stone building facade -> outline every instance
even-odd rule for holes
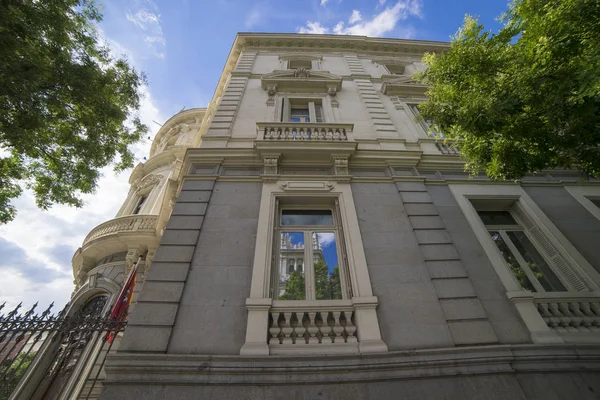
[[[103,291],[114,294],[128,268],[141,257],[133,309],[117,351],[108,357],[102,399],[282,398],[291,399],[463,399],[597,399],[600,395],[600,183],[570,171],[549,171],[514,182],[492,182],[484,176],[469,177],[464,171],[458,148],[437,138],[425,121],[419,121],[417,105],[425,99],[426,88],[411,80],[411,74],[423,68],[420,61],[424,53],[445,51],[447,43],[330,35],[238,34],[211,102],[207,109],[193,109],[176,114],[158,132],[148,161],[133,170],[131,192],[116,218],[93,229],[72,261],[80,299]],[[288,263],[290,245],[294,250],[293,265]]]

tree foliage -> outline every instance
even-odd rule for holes
[[[102,19],[94,0],[60,0],[46,1],[24,0],[9,0],[0,2],[0,117],[0,222],[4,223],[14,218],[16,211],[10,200],[20,195],[24,188],[30,188],[35,195],[37,205],[44,210],[56,203],[82,206],[81,194],[93,193],[100,175],[100,169],[113,164],[118,172],[133,165],[133,157],[129,146],[137,141],[147,129],[134,114],[140,107],[139,87],[145,83],[145,78],[131,67],[125,59],[112,57],[107,47],[100,44],[94,25]]]
[[[487,32],[477,20],[467,16],[463,25],[454,37],[449,51],[441,54],[426,54],[423,60],[429,69],[416,75],[417,80],[430,86],[428,93],[429,99],[419,107],[423,118],[434,121],[436,130],[443,132],[449,139],[457,140],[470,170],[476,172],[483,170],[493,179],[518,179],[527,173],[554,168],[575,168],[594,177],[600,176],[600,3],[596,0],[515,0],[502,18],[504,26],[497,34]]]
[[[324,261],[320,260],[314,263],[315,287],[315,298],[319,300],[342,299],[342,292],[339,271],[339,266],[334,267],[333,271],[330,275],[328,266]],[[306,289],[305,286],[305,278],[303,273],[298,271],[293,271],[285,283],[285,293],[278,298],[281,300],[305,300]]]

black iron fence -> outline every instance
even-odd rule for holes
[[[14,309],[6,314],[1,313],[5,305],[0,305],[0,399],[9,399],[12,393],[19,398],[44,399],[54,399],[67,392],[72,396],[83,399],[96,398],[99,392],[105,357],[112,347],[119,332],[123,331],[127,322],[119,320],[110,319],[110,312],[103,314],[108,300],[108,296],[97,296],[76,312],[68,312],[68,305],[59,314],[52,314],[52,304],[40,314],[36,313],[37,303],[29,310],[23,313],[20,304]]]

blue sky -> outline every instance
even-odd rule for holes
[[[448,41],[461,24],[465,14],[479,16],[486,27],[495,30],[500,26],[494,19],[507,9],[507,0],[498,0],[225,0],[103,0],[104,19],[99,28],[100,37],[117,54],[124,54],[136,68],[147,73],[149,85],[141,90],[144,96],[139,116],[150,128],[152,137],[163,122],[183,108],[205,107],[210,100],[237,32],[338,33],[397,38]],[[42,306],[54,300],[60,307],[67,302],[73,290],[71,257],[91,229],[102,222],[113,218],[127,195],[130,170],[115,176],[111,169],[106,169],[95,195],[86,197],[86,207],[79,209],[57,206],[46,212],[39,211],[35,206],[32,195],[26,192],[15,203],[19,213],[14,221],[0,227],[0,300],[13,305],[22,300],[27,305],[39,300]],[[140,161],[147,155],[150,143],[146,141],[136,146],[135,151]]]

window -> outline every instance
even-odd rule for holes
[[[147,195],[140,195],[138,199],[134,208],[133,209],[132,214],[137,215],[135,214],[139,214],[148,197]]]
[[[405,66],[404,65],[396,64],[385,64],[385,66],[391,75],[403,75],[404,73]]]
[[[593,185],[580,185],[576,186],[565,186],[565,189],[585,208],[595,217],[600,220],[600,187]]]
[[[487,229],[491,237],[504,259],[511,272],[523,288],[534,292],[555,291],[566,291],[565,287],[550,266],[531,241],[526,231],[515,219],[510,212],[506,211],[478,211],[479,216]]]
[[[346,268],[341,261],[342,249],[340,245],[341,230],[339,224],[339,219],[336,215],[335,206],[310,208],[299,206],[288,205],[284,203],[279,211],[275,227],[275,241],[278,245],[276,251],[275,264],[279,268],[273,268],[274,275],[273,294],[274,298],[281,300],[333,300],[347,298],[345,294],[347,285]]]
[[[432,137],[445,138],[445,135],[432,129],[433,125],[433,121],[420,118],[420,113],[418,108],[418,104],[408,104],[409,109],[413,114],[419,124],[425,131],[428,136]]]
[[[321,99],[307,99],[287,98],[283,98],[281,113],[281,122],[320,123],[324,122],[322,102]]]
[[[288,69],[298,69],[302,68],[307,69],[311,69],[312,67],[312,61],[310,60],[289,60],[288,63]]]

